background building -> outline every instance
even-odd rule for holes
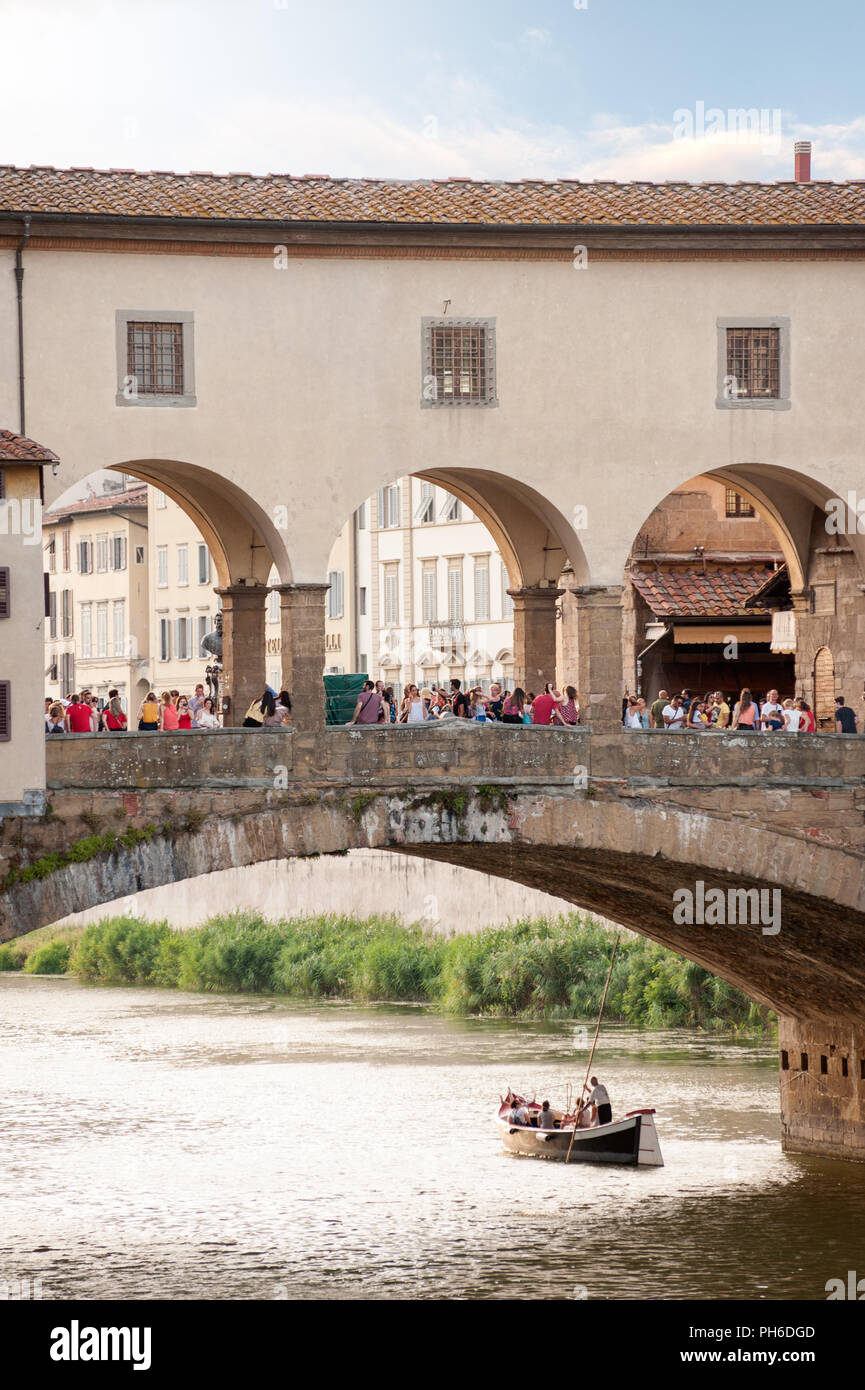
[[[45,623],[46,599],[41,547],[42,468],[59,464],[56,455],[27,438],[4,429],[0,433],[0,816],[43,814],[46,807],[43,700],[43,651],[39,639]]]
[[[157,693],[174,689],[191,696],[196,684],[205,682],[205,667],[213,658],[202,651],[201,640],[214,627],[215,615],[220,605],[214,590],[217,580],[208,547],[195,525],[181,508],[157,488],[147,488],[148,500],[149,602],[151,638],[149,654],[150,681]]]
[[[148,600],[148,555],[147,488],[116,473],[112,482],[102,482],[107,491],[72,502],[55,504],[44,514],[44,546],[49,589],[49,613],[46,625],[46,655],[45,694],[57,698],[85,689],[104,699],[110,687],[117,687],[126,708],[137,707],[150,679],[150,642]]]

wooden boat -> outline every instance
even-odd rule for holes
[[[496,1115],[496,1119],[505,1149],[519,1155],[565,1161],[570,1147],[570,1163],[582,1162],[647,1166],[664,1166],[653,1118],[655,1109],[640,1109],[629,1112],[624,1119],[601,1125],[575,1128],[575,1117],[560,1111],[552,1111],[557,1128],[543,1129],[534,1124],[515,1126],[506,1118],[515,1099],[526,1108],[531,1120],[536,1120],[541,1111],[541,1105],[510,1094],[503,1101]]]

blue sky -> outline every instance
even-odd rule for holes
[[[191,170],[310,173],[382,177],[725,179],[771,180],[791,177],[794,139],[814,141],[814,178],[865,178],[865,87],[861,75],[865,14],[863,0],[825,0],[819,5],[777,0],[589,0],[583,9],[570,0],[366,0],[148,0],[0,0],[5,79],[0,90],[0,162]],[[764,111],[762,139],[740,130],[739,107]],[[708,115],[700,130],[698,102]]]

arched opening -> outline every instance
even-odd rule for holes
[[[773,616],[790,608],[790,566],[800,562],[787,534],[763,514],[755,497],[716,475],[700,475],[680,485],[652,510],[634,540],[626,569],[623,602],[623,659],[626,693],[642,696],[649,706],[663,688],[672,696],[684,690],[700,700],[707,692],[722,691],[729,700],[744,687],[763,694],[772,689],[791,696],[795,683],[795,660],[783,621]]]
[[[409,681],[428,687],[456,680],[488,690],[493,682],[525,683],[531,671],[536,688],[555,676],[556,600],[563,567],[586,579],[586,561],[575,528],[530,487],[499,475],[473,470],[442,469],[394,478],[362,501],[339,532],[328,559],[329,590],[326,610],[325,673],[337,677],[352,671],[384,680],[398,695]]]
[[[652,698],[663,688],[672,693],[686,689],[699,694],[718,689],[731,696],[747,685],[756,696],[776,688],[781,696],[813,698],[818,649],[830,646],[850,682],[849,701],[865,675],[865,663],[857,638],[857,616],[865,615],[862,581],[865,574],[865,538],[844,500],[832,498],[826,486],[787,469],[755,463],[731,465],[688,480],[658,502],[635,537],[626,567],[624,599],[623,668],[625,693]],[[832,728],[831,709],[824,711],[824,728]]]
[[[835,731],[835,666],[832,652],[829,647],[823,646],[817,652],[814,659],[811,684],[812,706],[818,730]]]
[[[46,627],[46,694],[58,700],[88,688],[101,706],[112,688],[118,690],[129,720],[134,721],[145,693],[176,690],[192,699],[198,687],[213,700],[216,714],[227,724],[238,722],[237,710],[247,708],[249,691],[260,695],[265,679],[264,612],[268,578],[275,572],[277,583],[290,581],[288,558],[273,521],[236,486],[208,470],[172,460],[137,459],[100,470],[57,495],[43,515],[52,609]]]

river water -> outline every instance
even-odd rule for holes
[[[605,1026],[593,1068],[610,1089],[614,1113],[654,1104],[665,1167],[641,1170],[547,1163],[504,1154],[491,1116],[506,1085],[558,1101],[568,1082],[582,1084],[587,1038],[571,1024],[445,1019],[415,1007],[298,1004],[281,1000],[86,986],[70,979],[0,976],[0,1156],[4,1181],[0,1220],[0,1283],[41,1279],[43,1298],[368,1299],[825,1299],[826,1280],[865,1270],[865,1167],[781,1155],[777,1111],[777,1059],[774,1045]]]

